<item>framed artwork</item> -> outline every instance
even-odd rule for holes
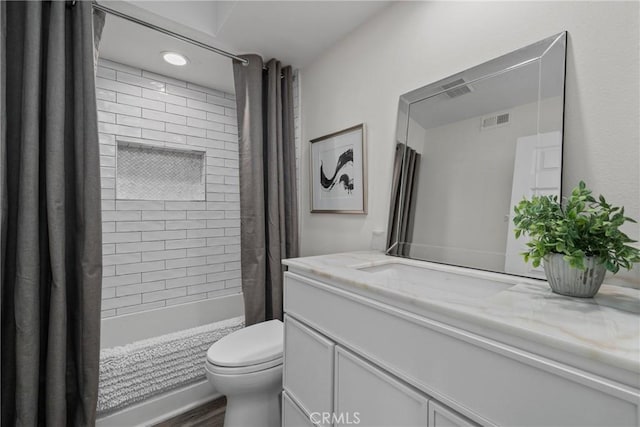
[[[364,124],[359,124],[350,128],[311,140],[310,160],[311,186],[311,213],[336,213],[367,214],[367,197],[366,155],[364,135]]]

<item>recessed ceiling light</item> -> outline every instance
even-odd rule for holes
[[[163,52],[162,55],[164,60],[170,64],[178,66],[183,66],[187,64],[188,63],[188,59],[183,55],[175,52]]]

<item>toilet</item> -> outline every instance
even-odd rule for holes
[[[207,360],[205,365],[207,378],[218,391],[226,396],[227,402],[224,424],[225,427],[252,427],[256,426],[275,427],[281,425],[280,398],[282,387],[283,323],[279,320],[270,320],[241,329],[222,338],[211,346],[207,352]]]

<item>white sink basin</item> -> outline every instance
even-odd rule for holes
[[[453,293],[471,298],[482,298],[492,296],[513,286],[513,284],[473,277],[465,275],[425,268],[399,263],[386,263],[386,264],[369,267],[363,267],[358,269],[375,275],[381,279],[392,282],[408,282],[415,285],[427,287],[442,292]]]

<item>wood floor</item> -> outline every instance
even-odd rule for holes
[[[154,425],[153,427],[223,427],[226,404],[226,398],[222,397],[213,401],[206,403],[187,412],[176,416],[163,422]]]

